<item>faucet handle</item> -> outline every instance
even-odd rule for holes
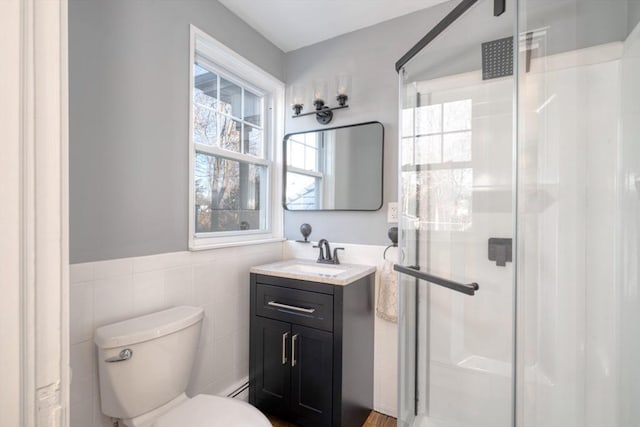
[[[340,264],[340,262],[338,256],[338,250],[345,250],[345,248],[343,247],[335,247],[333,253],[333,263],[336,264]]]
[[[318,260],[316,261],[320,262],[322,260],[324,260],[324,251],[322,245],[314,245],[313,248],[319,249],[319,253]]]

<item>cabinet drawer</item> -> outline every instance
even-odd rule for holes
[[[256,289],[256,314],[261,316],[328,331],[333,331],[333,296],[325,294],[257,283]]]

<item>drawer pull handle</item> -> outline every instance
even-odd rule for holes
[[[267,305],[280,308],[307,313],[311,314],[315,312],[316,309],[312,308],[306,308],[289,305],[276,302],[277,301],[268,301]]]
[[[292,345],[291,362],[291,366],[294,367],[296,366],[297,362],[295,355],[295,349],[296,343],[298,336],[298,334],[296,334],[292,336]]]
[[[286,365],[287,361],[286,352],[286,341],[289,334],[288,332],[287,332],[282,335],[282,365]]]

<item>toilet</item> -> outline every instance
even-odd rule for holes
[[[99,381],[102,413],[119,421],[121,426],[140,427],[271,427],[271,423],[262,413],[248,403],[235,399],[202,394],[191,398],[187,397],[186,390],[195,358],[203,316],[203,308],[180,306],[97,328],[94,341],[98,348]]]

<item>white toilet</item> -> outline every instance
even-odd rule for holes
[[[190,376],[197,349],[204,309],[195,307],[181,306],[101,327],[96,330],[95,339],[98,349],[99,379],[102,411],[105,415],[120,420],[121,426],[134,427],[271,427],[270,422],[261,412],[247,403],[235,399],[206,395],[198,395],[189,399],[185,393]]]

